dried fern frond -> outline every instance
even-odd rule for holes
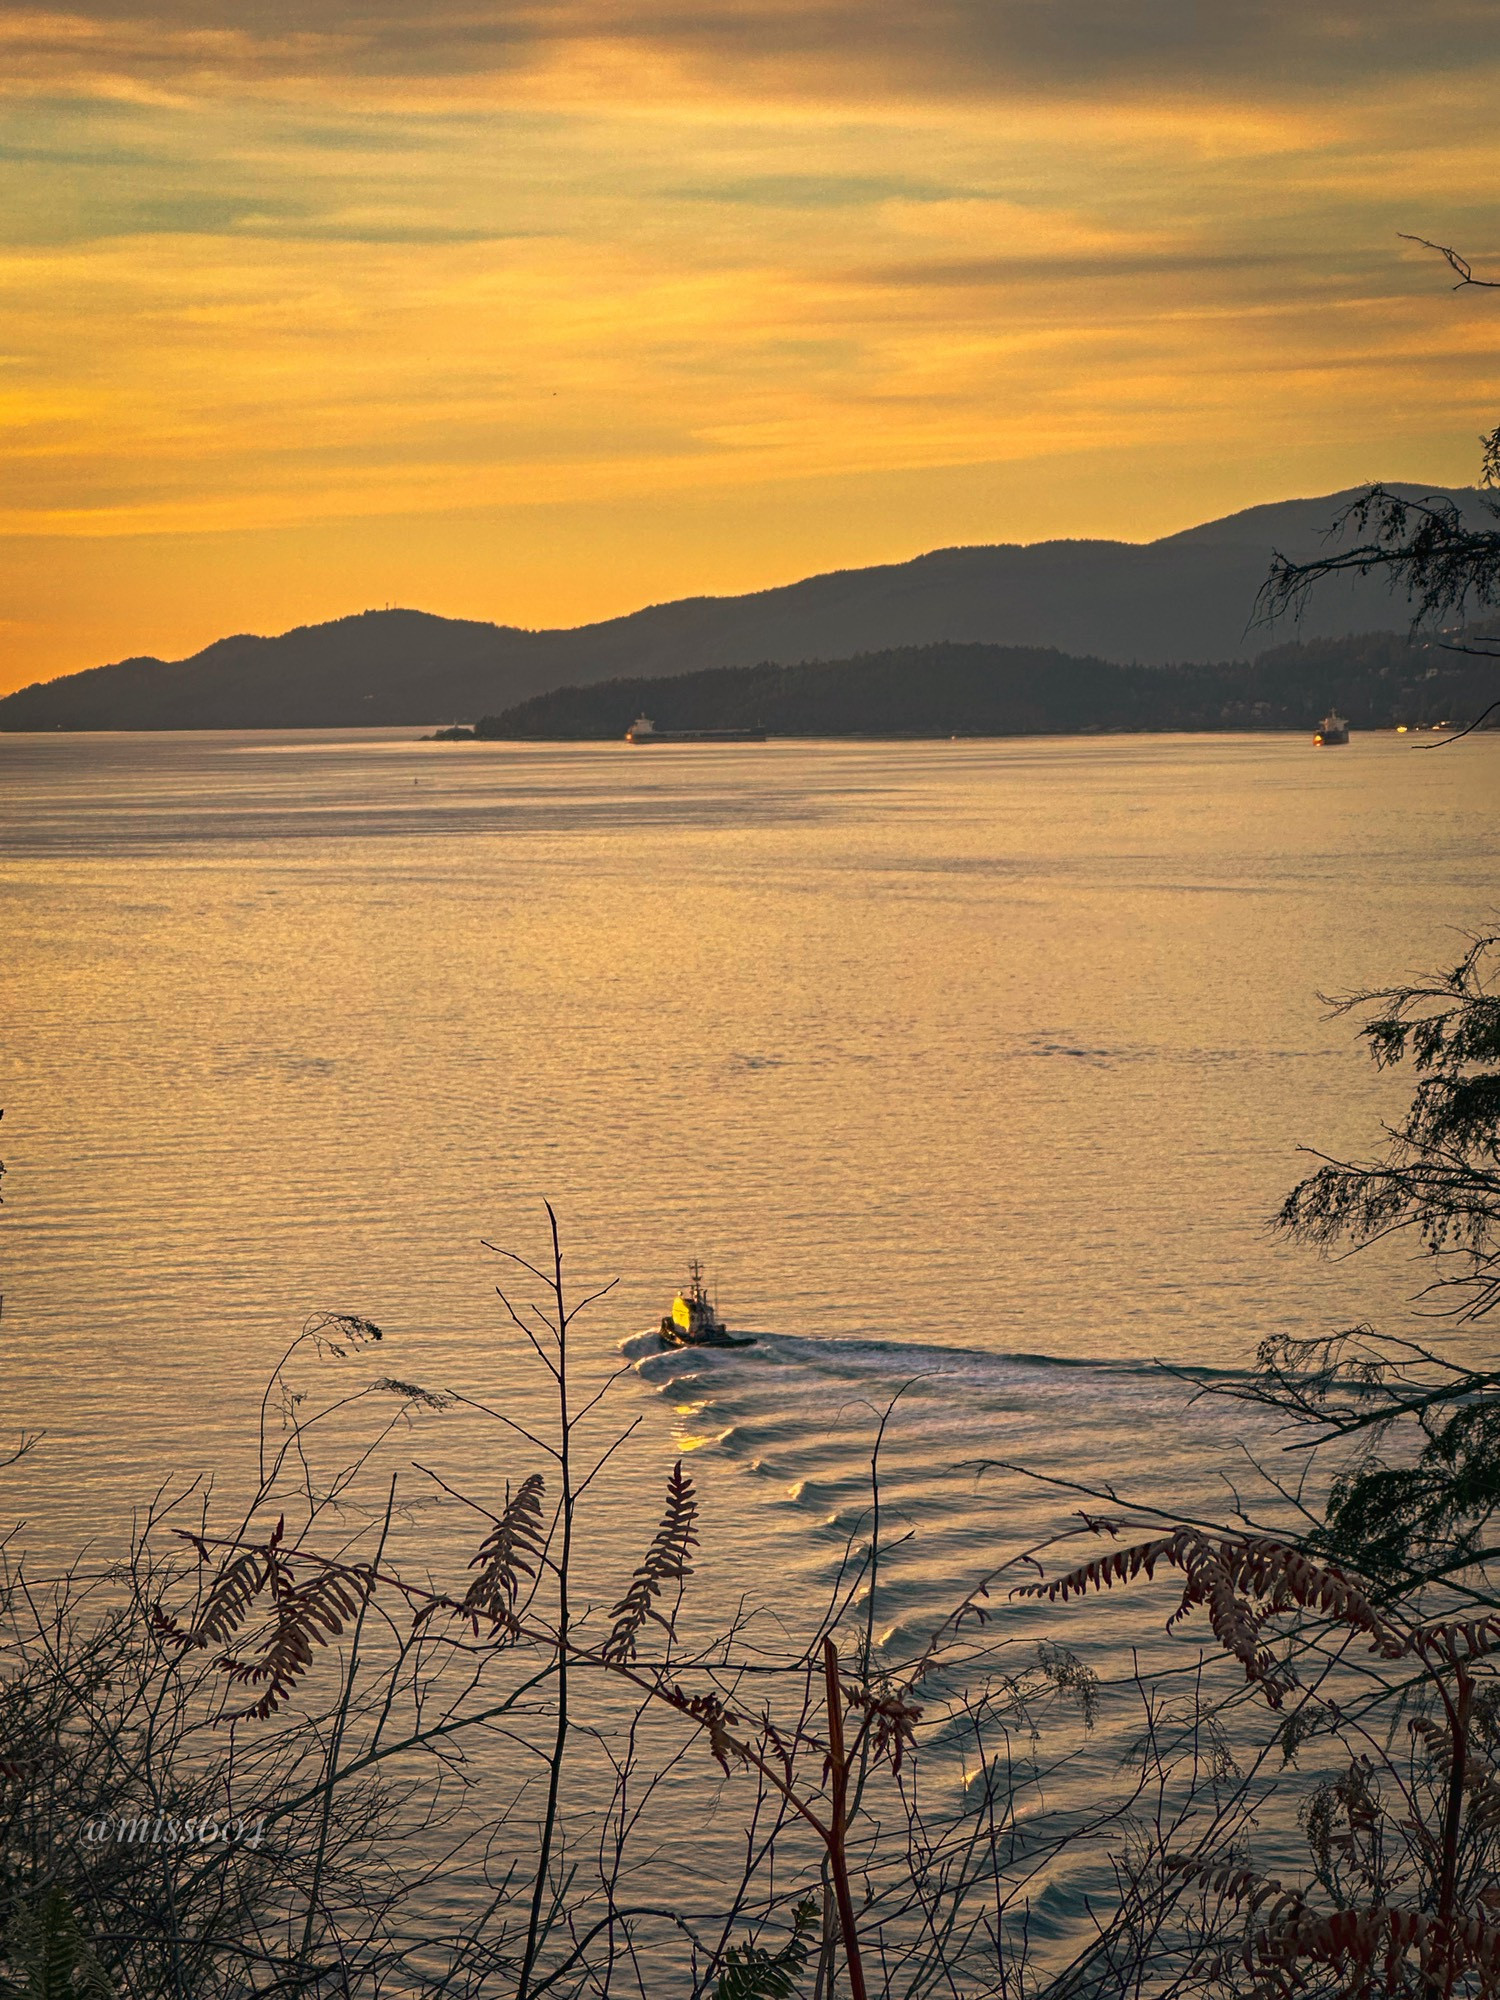
[[[659,1624],[670,1634],[673,1620],[656,1608],[665,1586],[682,1584],[691,1573],[690,1550],[699,1540],[696,1530],[698,1507],[694,1488],[679,1459],[669,1477],[666,1508],[648,1554],[636,1571],[624,1597],[610,1611],[615,1623],[602,1651],[604,1659],[620,1664],[634,1659],[639,1636],[648,1619]]]
[[[508,1497],[503,1511],[468,1567],[478,1570],[462,1599],[436,1595],[414,1614],[413,1630],[441,1612],[467,1619],[476,1638],[481,1635],[481,1620],[489,1624],[491,1636],[507,1640],[520,1638],[522,1629],[516,1607],[524,1578],[535,1578],[543,1558],[546,1539],[543,1518],[545,1483],[542,1474],[531,1474]]]
[[[224,1643],[244,1622],[252,1606],[270,1580],[285,1525],[283,1515],[265,1544],[236,1549],[220,1566],[194,1619],[185,1627],[158,1605],[151,1607],[151,1623],[159,1635],[196,1649]],[[205,1562],[213,1561],[208,1544],[196,1535],[187,1537]]]
[[[458,1608],[469,1618],[477,1635],[481,1617],[512,1636],[520,1636],[520,1627],[515,1608],[523,1577],[535,1577],[544,1546],[543,1507],[545,1484],[542,1474],[532,1473],[522,1482],[469,1566],[478,1570]]]
[[[1011,1596],[1036,1596],[1055,1603],[1143,1576],[1152,1579],[1158,1566],[1172,1567],[1187,1577],[1182,1599],[1167,1621],[1170,1631],[1200,1605],[1207,1611],[1211,1628],[1223,1649],[1242,1664],[1248,1681],[1260,1686],[1269,1705],[1277,1709],[1296,1682],[1290,1670],[1278,1663],[1262,1642],[1266,1621],[1293,1609],[1314,1612],[1369,1638],[1372,1648],[1387,1657],[1398,1657],[1408,1649],[1401,1635],[1381,1619],[1362,1592],[1341,1570],[1315,1562],[1298,1548],[1267,1537],[1209,1535],[1182,1526],[1169,1535],[1107,1553],[1057,1578],[1016,1586]]]
[[[1410,1642],[1412,1650],[1429,1657],[1435,1656],[1450,1661],[1458,1658],[1473,1660],[1500,1648],[1500,1613],[1475,1620],[1436,1621],[1413,1628]]]
[[[197,1618],[185,1627],[159,1604],[151,1607],[151,1623],[158,1635],[190,1648],[222,1643],[242,1624],[256,1598],[264,1588],[270,1571],[259,1551],[249,1550],[238,1553],[218,1572]]]
[[[1433,1914],[1403,1906],[1380,1903],[1321,1912],[1311,1907],[1299,1893],[1243,1867],[1218,1867],[1194,1857],[1167,1857],[1165,1872],[1244,1908],[1261,1919],[1248,1930],[1240,1953],[1222,1955],[1206,1968],[1210,1977],[1223,1978],[1230,1972],[1232,1955],[1252,1974],[1292,1982],[1282,1990],[1299,1990],[1308,1984],[1303,1967],[1321,1964],[1354,1981],[1352,1992],[1406,1992],[1400,1976],[1403,1961],[1414,1958],[1424,1989],[1452,1993],[1456,1979],[1474,1976],[1477,1996],[1491,1996],[1500,1991],[1500,1927],[1476,1916],[1460,1916],[1446,1923]],[[1379,1990],[1368,1982],[1378,1966],[1384,1976]]]
[[[374,1589],[374,1573],[361,1566],[330,1566],[304,1582],[296,1582],[285,1559],[272,1559],[272,1588],[275,1610],[272,1627],[256,1655],[245,1658],[224,1655],[217,1663],[233,1685],[264,1690],[253,1704],[221,1719],[232,1722],[265,1718],[277,1712],[312,1665],[315,1648],[342,1634],[346,1621],[356,1616]]]

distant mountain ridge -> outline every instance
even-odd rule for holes
[[[787,664],[944,642],[1055,649],[1108,662],[1150,665],[1242,657],[1281,634],[1247,633],[1273,548],[1298,557],[1314,552],[1351,492],[1261,506],[1145,544],[1090,540],[943,548],[901,563],[833,572],[738,597],[682,599],[579,628],[533,631],[406,610],[368,612],[272,637],[240,635],[219,640],[187,660],[130,659],[37,684],[0,699],[0,730],[330,727],[417,724],[493,715],[557,687],[771,662]],[[1404,624],[1405,606],[1372,578],[1318,591],[1298,636],[1335,636]],[[1473,490],[1396,486],[1405,496],[1444,495],[1469,511],[1480,503]]]

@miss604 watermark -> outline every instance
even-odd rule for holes
[[[265,1815],[236,1817],[209,1812],[189,1818],[168,1814],[110,1815],[86,1823],[82,1838],[91,1845],[119,1844],[144,1846],[193,1847],[231,1846],[258,1849],[264,1836]]]

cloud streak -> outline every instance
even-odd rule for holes
[[[864,97],[873,86],[890,95],[1170,95],[1208,91],[1218,100],[1306,98],[1397,79],[1487,70],[1494,60],[1493,13],[1487,0],[1358,0],[1358,5],[1257,0],[1217,8],[1189,0],[811,0],[638,0],[627,10],[613,0],[540,0],[487,11],[445,0],[419,7],[406,0],[313,0],[257,6],[250,22],[238,0],[92,0],[69,9],[13,11],[0,30],[11,88],[110,76],[155,86],[303,79],[395,79],[409,88],[424,81],[565,74],[578,55],[642,61],[705,86],[775,88],[799,95]]]
[[[98,654],[183,649],[284,601],[289,620],[340,611],[373,564],[376,592],[442,604],[462,546],[478,579],[496,538],[531,538],[528,564],[462,600],[470,613],[569,623],[676,591],[734,587],[950,541],[1069,531],[1144,534],[1299,487],[1350,486],[1368,474],[1459,479],[1499,381],[1483,301],[1450,298],[1402,227],[1486,251],[1496,69],[1489,4],[1250,4],[1215,10],[1181,0],[827,0],[809,5],[558,0],[495,11],[403,0],[317,0],[249,9],[216,0],[94,0],[0,19],[0,420],[9,469],[0,578],[29,604],[16,675],[81,663],[74,544],[217,548],[207,608],[153,612],[170,626],[104,635],[134,598],[122,568],[91,610]],[[639,554],[655,534],[661,555],[648,587]]]

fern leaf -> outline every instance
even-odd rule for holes
[[[241,1549],[220,1566],[195,1618],[185,1627],[158,1605],[152,1607],[149,1620],[159,1635],[189,1648],[201,1648],[224,1643],[243,1623],[251,1607],[269,1581],[270,1569],[265,1552],[259,1548]],[[200,1542],[200,1553],[207,1553]]]
[[[1398,1970],[1403,1959],[1414,1952],[1424,1990],[1453,1991],[1453,1982],[1470,1973],[1478,1975],[1480,1993],[1493,1994],[1500,1971],[1500,1927],[1478,1916],[1461,1915],[1448,1923],[1424,1911],[1381,1903],[1322,1912],[1310,1907],[1300,1893],[1246,1868],[1219,1867],[1195,1857],[1167,1857],[1165,1872],[1248,1910],[1256,1918],[1237,1956],[1248,1972],[1293,1982],[1297,1991],[1307,1987],[1306,1966],[1323,1965],[1358,1982],[1348,1991],[1373,1992],[1368,1980],[1377,1964],[1385,1970],[1384,1992],[1407,1992]],[[1210,1977],[1223,1978],[1232,1971],[1228,1953],[1207,1967]]]
[[[544,1557],[546,1542],[542,1510],[546,1488],[542,1474],[529,1475],[513,1495],[508,1492],[505,1507],[468,1567],[478,1571],[461,1600],[444,1594],[431,1597],[413,1616],[414,1631],[440,1613],[467,1619],[476,1638],[481,1634],[481,1620],[489,1623],[490,1635],[504,1641],[521,1638],[522,1631],[517,1606],[524,1579],[535,1577]]]
[[[1366,1636],[1374,1650],[1391,1659],[1409,1651],[1409,1643],[1381,1618],[1360,1589],[1338,1568],[1315,1562],[1300,1549],[1269,1537],[1208,1535],[1183,1526],[1172,1534],[1097,1558],[1057,1578],[1016,1586],[1012,1596],[1037,1596],[1056,1603],[1155,1573],[1158,1565],[1176,1569],[1186,1577],[1182,1599],[1166,1623],[1171,1631],[1197,1607],[1206,1609],[1211,1629],[1223,1650],[1242,1664],[1248,1681],[1259,1685],[1269,1705],[1278,1709],[1295,1681],[1262,1643],[1266,1622],[1295,1609],[1313,1612]]]
[[[82,1931],[69,1898],[61,1886],[54,1884],[35,1906],[17,1911],[6,1928],[4,1943],[6,1956],[24,1976],[24,1983],[7,1988],[21,2000],[114,2000],[115,1988]]]
[[[614,1626],[602,1652],[604,1659],[623,1664],[634,1658],[640,1634],[648,1620],[660,1624],[670,1635],[674,1621],[656,1607],[666,1585],[682,1585],[691,1573],[690,1550],[700,1541],[696,1531],[698,1507],[694,1488],[679,1459],[669,1478],[666,1507],[655,1537],[643,1563],[637,1569],[623,1598],[611,1610]]]
[[[1433,1622],[1415,1628],[1411,1640],[1412,1649],[1420,1653],[1451,1659],[1456,1655],[1472,1660],[1500,1648],[1500,1614],[1477,1620]]]
[[[285,1560],[273,1560],[272,1589],[276,1609],[271,1629],[256,1655],[246,1658],[223,1656],[218,1664],[233,1685],[262,1690],[254,1703],[222,1719],[231,1722],[265,1718],[278,1711],[313,1664],[315,1648],[342,1634],[346,1622],[356,1616],[373,1589],[374,1575],[363,1567],[329,1567],[299,1585]]]
[[[775,1953],[753,1944],[729,1947],[715,1990],[714,2000],[794,2000],[796,1985],[805,1968],[809,1951],[811,1934],[818,1918],[818,1904],[808,1899],[796,1907],[792,1937]]]
[[[469,1566],[478,1570],[459,1607],[478,1634],[481,1617],[516,1638],[521,1634],[515,1607],[523,1578],[535,1577],[544,1546],[543,1511],[545,1484],[542,1474],[532,1473],[522,1482]]]

